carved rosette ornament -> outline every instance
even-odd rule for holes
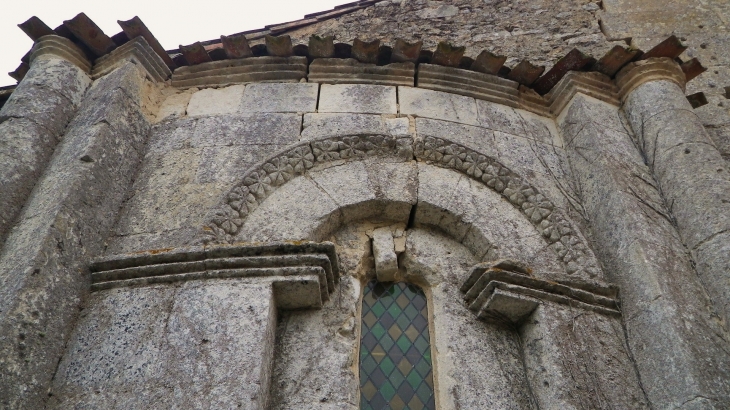
[[[249,169],[238,184],[227,194],[225,203],[215,210],[209,218],[209,222],[204,228],[204,243],[233,243],[247,216],[263,202],[275,189],[317,165],[341,161],[360,160],[372,157],[389,156],[405,160],[414,159],[460,172],[482,183],[502,196],[525,215],[564,264],[567,273],[595,278],[601,275],[594,255],[571,222],[557,210],[554,204],[523,178],[496,160],[458,144],[444,139],[429,137],[423,139],[399,138],[381,135],[363,135],[322,139],[298,144]]]

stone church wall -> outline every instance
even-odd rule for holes
[[[543,97],[507,78],[435,64],[370,66],[349,60],[288,55],[211,61],[170,70],[143,35],[90,63],[75,46],[55,35],[42,36],[34,49],[31,70],[0,113],[0,127],[43,120],[43,113],[23,109],[50,71],[67,70],[71,104],[59,112],[52,101],[40,108],[59,115],[54,130],[30,127],[19,143],[28,146],[50,134],[49,146],[33,154],[25,169],[12,162],[0,165],[24,171],[12,184],[32,186],[11,201],[18,215],[12,229],[0,225],[0,368],[0,405],[10,408],[195,408],[358,409],[363,290],[371,280],[407,282],[422,287],[427,300],[437,409],[489,408],[724,408],[730,402],[728,208],[730,194],[724,135],[728,117],[719,85],[728,67],[724,59],[727,7],[710,0],[693,7],[623,1],[390,1],[288,31],[294,43],[305,43],[311,34],[335,35],[340,43],[366,38],[421,40],[430,48],[443,39],[467,47],[471,57],[483,48],[510,56],[510,67],[524,59],[549,66],[575,46],[599,56],[626,39],[646,50],[668,35],[658,16],[677,18],[674,30],[711,69],[691,83],[677,60],[664,56],[627,63],[613,78],[598,72],[569,72]],[[694,110],[684,94],[703,90],[709,103]]]

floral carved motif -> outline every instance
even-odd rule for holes
[[[239,231],[246,217],[255,209],[276,189],[296,177],[304,174],[316,165],[339,161],[356,160],[380,156],[396,157],[405,160],[416,159],[441,167],[455,170],[481,182],[502,196],[526,216],[565,265],[568,274],[578,274],[581,269],[590,277],[600,276],[600,271],[591,252],[573,226],[556,208],[553,203],[523,178],[496,160],[453,142],[435,137],[426,137],[422,139],[398,138],[380,135],[361,135],[325,139],[302,143],[276,155],[246,171],[241,182],[229,192],[223,205],[212,213],[204,230],[207,236],[205,242],[230,243]]]

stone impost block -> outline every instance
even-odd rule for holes
[[[318,111],[322,113],[347,112],[352,113],[389,114],[397,114],[397,110],[396,88],[391,86],[350,84],[339,84],[335,85],[323,84],[320,91],[320,97]]]
[[[411,115],[456,122],[472,125],[478,125],[478,119],[475,99],[471,97],[457,95],[449,93],[418,88],[406,87],[398,87],[398,93],[400,112],[402,114]]]
[[[354,59],[324,58],[314,59],[309,68],[308,81],[326,84],[370,84],[396,86],[401,85],[414,86],[415,65],[410,62],[389,64],[384,66],[361,63]]]
[[[373,254],[375,261],[376,274],[379,281],[386,282],[394,281],[398,270],[398,265],[397,256],[395,252],[395,246],[391,230],[390,228],[386,227],[373,230],[372,242]]]
[[[276,303],[280,309],[319,308],[329,297],[339,279],[339,268],[337,256],[332,243],[292,245],[284,242],[264,245],[183,248],[164,252],[150,252],[106,257],[91,264],[92,278],[92,291],[96,291],[128,286],[157,284],[206,279],[240,278],[244,280],[267,277],[273,284],[277,297]]]
[[[236,85],[217,89],[204,89],[196,92],[191,96],[190,101],[187,107],[187,115],[192,116],[228,114],[236,112],[244,93],[245,86],[241,85]]]
[[[315,112],[317,107],[317,102],[319,90],[319,84],[311,83],[257,83],[246,86],[239,110],[243,112],[296,112],[300,113]]]
[[[465,293],[465,298],[471,310],[475,311],[480,318],[508,317],[525,318],[531,311],[524,310],[531,305],[528,301],[552,302],[580,308],[608,315],[619,316],[617,296],[617,288],[597,282],[572,281],[564,284],[534,278],[527,274],[520,272],[513,272],[496,267],[494,263],[487,262],[473,266],[467,279],[461,287],[461,291]],[[493,300],[496,291],[501,291],[500,295]],[[510,298],[515,300],[514,303],[505,301]],[[500,311],[501,307],[507,310]]]
[[[297,56],[291,57],[256,57],[208,62],[192,66],[181,67],[175,70],[172,77],[172,85],[179,88],[202,87],[210,87],[257,82],[298,82],[302,79],[306,79],[308,66],[306,57]]]

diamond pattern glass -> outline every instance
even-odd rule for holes
[[[360,386],[361,394],[360,409],[365,410],[381,410],[385,409],[402,410],[435,409],[433,381],[427,306],[425,295],[420,288],[411,284],[372,281],[365,286],[362,309],[362,325],[360,355]]]

